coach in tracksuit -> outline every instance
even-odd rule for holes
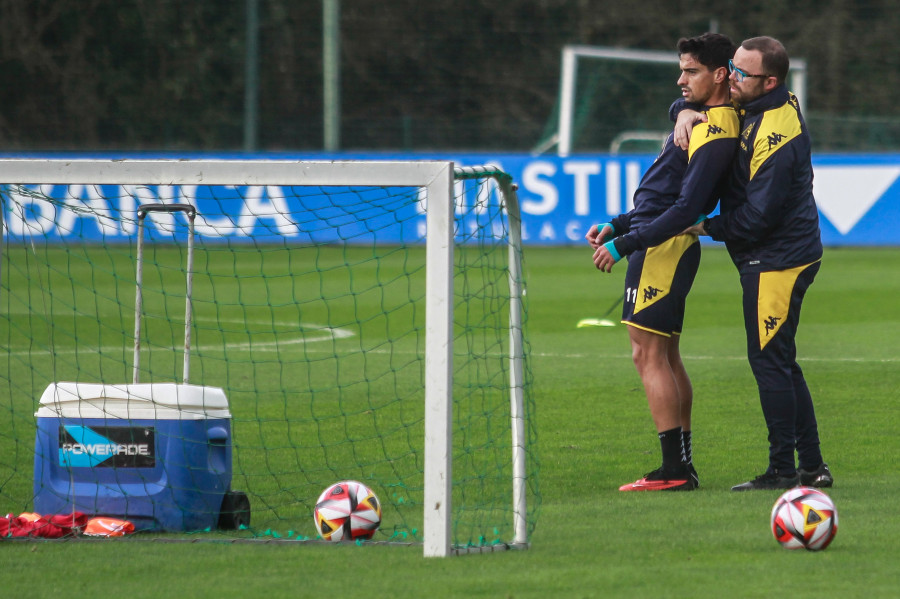
[[[738,105],[741,122],[740,143],[728,191],[721,199],[720,214],[696,226],[694,231],[724,242],[741,276],[748,357],[757,382],[762,409],[768,429],[769,465],[765,473],[750,481],[732,487],[734,491],[789,488],[799,484],[828,487],[834,480],[821,455],[817,423],[812,399],[796,356],[796,336],[803,297],[819,270],[822,251],[817,209],[812,190],[813,177],[810,138],[796,98],[784,85],[789,66],[788,56],[781,42],[769,37],[757,37],[742,42],[729,66],[731,100]],[[795,449],[800,469],[795,466]]]

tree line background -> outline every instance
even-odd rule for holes
[[[680,37],[697,35],[713,28],[737,41],[764,33],[781,39],[791,55],[808,61],[807,116],[817,151],[900,151],[900,112],[895,96],[900,88],[900,8],[896,0],[749,0],[742,2],[695,0],[643,0],[639,3],[604,0],[446,0],[342,0],[340,12],[342,148],[348,150],[408,150],[530,151],[553,129],[559,83],[561,49],[566,43],[671,51]],[[0,152],[55,151],[231,151],[243,148],[246,39],[246,0],[0,0]],[[265,151],[315,151],[323,149],[322,0],[259,0],[259,108],[257,149]],[[598,78],[591,91],[607,115],[628,104],[647,104],[638,93],[610,94],[611,82]],[[672,98],[677,97],[677,66],[670,70]],[[638,81],[668,77],[649,70]],[[664,116],[665,104],[643,107]]]

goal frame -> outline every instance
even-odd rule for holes
[[[0,184],[187,185],[382,186],[423,188],[427,198],[426,221],[426,290],[425,339],[424,490],[423,551],[424,557],[441,557],[480,549],[451,547],[453,338],[455,213],[454,180],[489,177],[500,171],[491,167],[454,168],[453,161],[366,161],[109,159],[1,159],[0,164]],[[509,177],[494,177],[502,194],[509,222],[510,348],[510,392],[512,451],[514,540],[506,546],[521,548],[527,546],[524,386],[524,345],[522,325],[521,252],[521,222],[515,186]],[[4,226],[0,209],[0,230]]]
[[[559,91],[559,108],[557,132],[551,140],[557,144],[557,154],[561,157],[568,157],[572,150],[577,74],[579,59],[600,59],[657,64],[679,64],[679,58],[676,52],[579,45],[567,45],[563,47],[561,58],[561,71]],[[792,91],[797,95],[801,110],[805,114],[806,106],[806,80],[807,68],[805,59],[791,58],[789,75]]]

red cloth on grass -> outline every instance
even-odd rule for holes
[[[80,534],[88,522],[88,516],[80,511],[69,514],[46,516],[28,513],[15,517],[11,514],[0,518],[0,538],[19,537],[48,538],[58,538]]]

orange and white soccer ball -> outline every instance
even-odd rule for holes
[[[341,481],[330,486],[322,492],[317,501],[314,512],[316,529],[321,538],[328,541],[350,541],[371,539],[381,523],[381,504],[374,492],[365,485],[356,481]]]
[[[789,490],[780,496],[773,507],[771,515],[771,528],[776,539],[784,547],[790,549],[804,548],[811,551],[824,550],[831,542],[836,534],[838,526],[838,514],[834,504],[830,497],[819,489],[808,487],[798,487]]]

